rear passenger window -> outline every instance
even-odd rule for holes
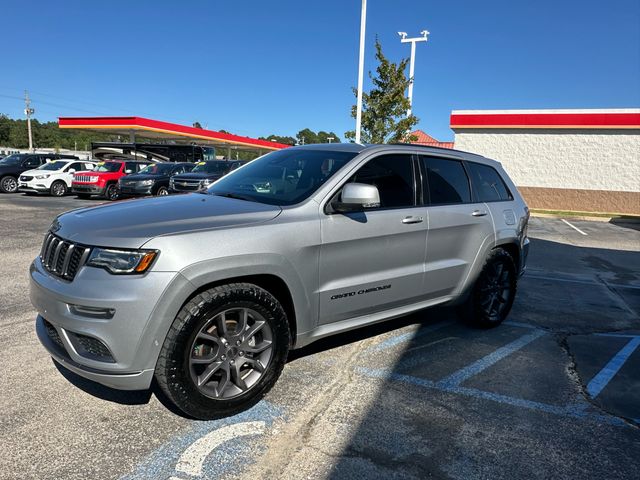
[[[467,163],[475,195],[477,201],[483,202],[502,201],[512,200],[513,198],[501,177],[495,169],[489,166],[471,162]]]
[[[380,195],[380,208],[415,207],[415,194],[413,168],[411,155],[401,154],[383,155],[370,160],[348,181],[373,185],[377,187]]]
[[[425,169],[427,173],[428,188],[430,203],[434,205],[445,204],[470,203],[471,197],[469,181],[461,161],[422,156],[421,158]]]

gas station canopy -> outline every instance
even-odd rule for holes
[[[126,136],[132,144],[139,138],[151,139],[157,141],[168,141],[178,144],[198,144],[237,150],[253,151],[259,154],[288,147],[289,145],[226,133],[187,126],[135,116],[133,117],[59,117],[59,128],[72,129],[79,129]]]

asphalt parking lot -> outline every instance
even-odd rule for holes
[[[0,224],[3,228],[0,249],[0,448],[0,478],[76,479],[97,478],[153,479],[248,478],[419,478],[490,479],[537,478],[638,478],[640,460],[640,225],[533,217],[529,232],[532,241],[528,272],[520,282],[518,295],[508,323],[490,331],[476,330],[461,324],[449,308],[434,309],[312,344],[303,350],[293,352],[279,382],[266,399],[247,412],[227,419],[205,422],[188,420],[171,411],[154,392],[119,392],[88,382],[54,364],[36,338],[33,322],[36,315],[28,300],[27,270],[53,217],[60,212],[98,202],[67,198],[31,197],[20,195],[0,195]]]

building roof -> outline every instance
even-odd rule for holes
[[[417,137],[417,140],[409,142],[409,143],[442,148],[454,149],[454,142],[441,142],[436,139],[430,135],[421,130],[415,130],[409,135]]]
[[[547,129],[551,128],[564,129],[640,129],[640,109],[571,109],[549,110],[453,110],[450,119],[450,126],[454,131],[466,129],[488,129],[492,128],[509,129]]]
[[[195,140],[200,140],[204,143],[220,146],[232,146],[257,150],[278,150],[290,146],[284,144],[225,133],[139,117],[59,117],[59,128],[82,129],[105,132],[106,131],[127,136],[132,132],[145,138],[161,139],[188,142]]]

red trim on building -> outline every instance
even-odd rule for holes
[[[452,112],[450,119],[450,125],[452,129],[476,128],[619,128],[623,129],[628,128],[640,129],[640,112],[628,112],[623,113],[613,112],[603,112],[599,113],[589,112],[568,112],[564,113],[560,112],[502,113],[460,113]]]
[[[106,129],[112,128],[117,129],[121,128],[137,130],[145,130],[158,131],[183,136],[206,139],[235,144],[241,144],[254,147],[275,150],[289,147],[289,145],[263,140],[192,127],[140,117],[59,117],[59,128],[84,128],[89,129],[93,128]]]

